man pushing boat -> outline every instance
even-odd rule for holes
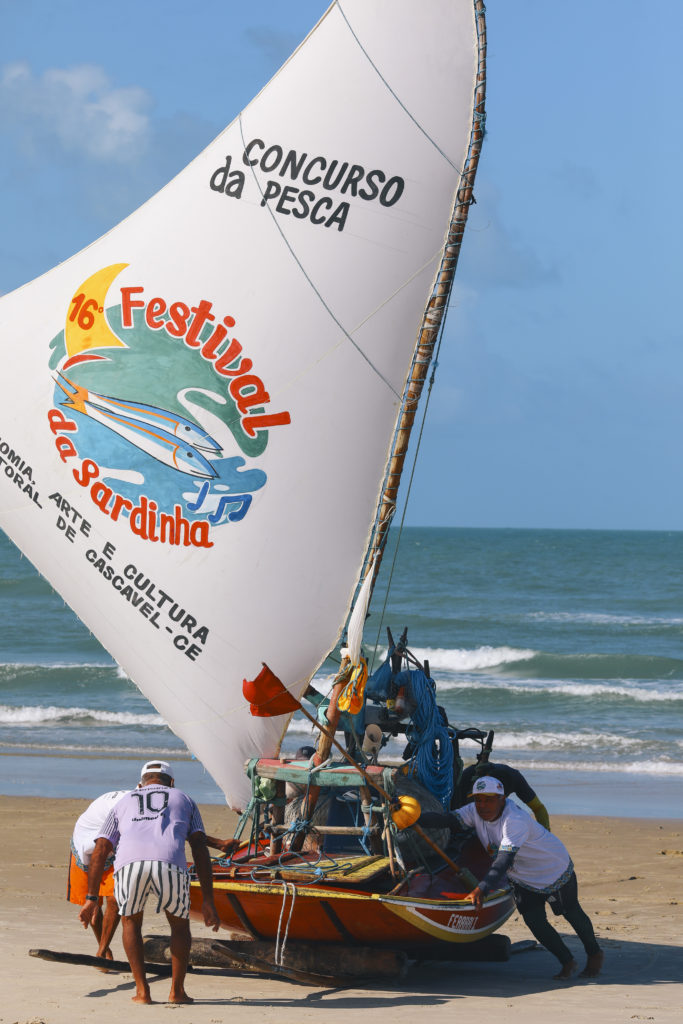
[[[513,802],[506,798],[502,781],[486,775],[474,782],[474,803],[465,805],[448,814],[425,812],[418,819],[422,827],[448,827],[455,832],[474,827],[481,843],[495,858],[485,876],[467,897],[476,907],[480,908],[485,895],[503,885],[506,874],[511,884],[517,908],[535,938],[560,961],[561,968],[555,979],[568,980],[579,966],[559,934],[547,920],[545,904],[550,903],[554,913],[565,917],[581,941],[587,954],[587,963],[580,976],[592,978],[598,975],[603,963],[604,955],[597,942],[591,921],[578,903],[577,882],[572,861],[563,843]]]
[[[122,921],[123,944],[136,985],[135,1003],[152,1003],[150,989],[145,975],[142,934],[142,920],[148,896],[153,893],[157,902],[157,911],[164,910],[171,929],[171,950],[172,976],[169,1003],[192,1003],[184,988],[190,950],[189,905],[190,877],[185,856],[185,841],[189,842],[202,892],[202,912],[206,926],[218,931],[219,919],[213,902],[213,881],[206,834],[199,810],[192,799],[174,787],[172,771],[167,761],[148,761],[142,768],[140,786],[117,801],[111,809],[99,833],[90,862],[86,900],[78,916],[85,928],[92,924],[98,905],[98,892],[107,859],[114,850],[114,891]],[[233,841],[227,841],[221,848],[232,847]]]

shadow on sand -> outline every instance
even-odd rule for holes
[[[552,977],[558,966],[554,958],[540,947],[513,955],[509,961],[501,963],[467,963],[430,961],[412,965],[406,978],[389,986],[380,981],[351,984],[346,988],[327,988],[315,989],[274,978],[261,977],[253,980],[261,992],[264,983],[273,988],[267,997],[250,998],[246,995],[229,995],[231,980],[239,977],[241,991],[249,979],[229,971],[195,968],[188,977],[188,985],[197,1005],[215,1005],[295,1007],[323,1002],[326,1009],[386,1009],[410,1006],[436,1006],[458,998],[482,996],[506,998],[566,988],[577,985],[617,985],[642,986],[681,982],[681,947],[620,940],[601,939],[606,961],[602,973],[597,979],[583,979],[576,976],[568,982],[557,982]],[[201,977],[225,977],[226,998],[201,998]],[[149,978],[153,999],[163,1004],[168,988],[168,978]],[[103,998],[115,991],[133,991],[134,986],[130,980],[117,985],[88,992],[88,998]],[[581,968],[585,960],[581,946],[570,939],[568,943]]]

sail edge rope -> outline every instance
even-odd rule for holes
[[[487,44],[484,0],[473,0],[477,38],[477,70],[473,98],[471,131],[466,162],[455,195],[455,199],[442,259],[425,312],[410,370],[407,377],[392,446],[388,457],[383,485],[357,589],[361,586],[367,573],[369,561],[373,558],[376,581],[390,527],[397,510],[397,498],[403,466],[401,461],[394,499],[387,499],[391,477],[397,475],[392,470],[404,416],[409,411],[414,413],[419,403],[430,361],[432,369],[418,441],[413,458],[407,493],[404,503],[399,536],[394,554],[371,667],[371,672],[387,603],[412,485],[430,397],[435,377],[447,314],[450,306],[453,283],[470,205],[474,203],[473,187],[485,132],[486,115],[485,111]],[[424,375],[415,379],[415,367],[426,364]],[[412,418],[407,427],[409,437],[412,429]],[[422,349],[426,350],[426,357],[420,358]],[[422,341],[424,333],[428,335],[426,342]],[[407,443],[402,458],[407,455]]]

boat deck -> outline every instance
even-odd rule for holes
[[[297,882],[303,884],[319,881],[324,881],[339,886],[359,887],[390,872],[390,859],[385,855],[349,855],[343,854],[333,857],[323,855],[318,858],[310,858],[286,853],[279,856],[252,857],[248,861],[233,860],[232,865],[224,870],[219,866],[214,865],[214,877],[216,881],[249,879],[261,882],[278,880]]]

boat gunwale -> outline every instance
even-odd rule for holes
[[[352,899],[360,901],[376,901],[389,905],[411,906],[416,908],[435,909],[448,909],[457,906],[474,909],[474,905],[463,893],[463,898],[430,899],[425,897],[393,896],[381,893],[369,893],[353,889],[343,889],[317,888],[317,882],[303,884],[297,888],[297,897]],[[275,895],[281,898],[283,881],[264,882],[229,880],[224,881],[214,878],[214,893],[233,891],[250,892],[262,895]],[[483,906],[494,907],[512,895],[510,889],[502,889],[492,893],[482,901]],[[199,888],[199,882],[191,882],[191,888]],[[286,884],[297,884],[289,881]]]

